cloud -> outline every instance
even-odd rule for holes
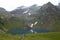
[[[2,7],[9,11],[10,11],[16,8],[17,7],[21,6],[22,5],[29,6],[35,4],[42,5],[48,2],[48,1],[52,2],[52,3],[57,5],[58,4],[58,0],[0,0],[0,7]]]

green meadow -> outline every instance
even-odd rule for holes
[[[13,34],[15,35],[11,34],[0,33],[0,40],[60,40],[60,32],[47,32],[49,33],[44,33],[32,34],[27,34],[24,36],[21,34]]]

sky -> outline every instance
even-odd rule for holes
[[[57,5],[58,5],[58,4],[60,1],[58,0],[0,0],[0,7],[2,7],[6,9],[8,11],[14,10],[15,9],[20,6],[24,6],[23,5],[28,7],[29,6],[34,5],[32,4],[37,4],[41,6],[42,5],[50,1],[52,4]]]

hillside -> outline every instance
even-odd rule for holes
[[[39,22],[36,27],[38,26],[39,27],[44,29],[52,30],[52,31],[60,31],[59,29],[60,29],[59,25],[60,26],[60,9],[57,8],[56,6],[49,2],[47,4],[44,4],[43,6],[42,5],[40,9],[38,10],[36,15],[32,15],[38,19],[37,21]],[[39,26],[38,25],[39,25]]]
[[[17,8],[14,10],[9,12],[4,9],[5,8],[0,8],[0,29],[4,30],[6,28],[8,30],[16,28],[18,29],[19,28],[25,28],[30,29],[30,25],[35,23],[36,21],[37,23],[38,24],[34,25],[33,29],[36,28],[34,29],[40,28],[38,29],[43,29],[57,32],[58,30],[60,33],[60,9],[58,8],[56,8],[58,7],[54,5],[50,2],[47,3],[42,6],[38,6],[35,4],[29,7],[22,6]]]

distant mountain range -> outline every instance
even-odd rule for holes
[[[57,31],[59,30],[60,32],[60,26],[59,28],[60,24],[60,4],[57,6],[54,5],[50,2],[47,3],[42,6],[38,6],[35,4],[29,7],[22,6],[17,8],[12,11],[9,12],[4,9],[5,8],[0,8],[0,14],[7,15],[5,16],[9,18],[12,17],[18,17],[27,19],[29,24],[30,22],[32,23],[34,23],[30,21],[36,21],[34,20],[38,21],[38,22],[37,26],[34,27],[42,28],[50,30],[56,30],[54,31],[58,30]],[[29,19],[30,20],[28,20],[28,19]]]
[[[44,16],[44,14],[49,15],[47,14],[51,15],[57,14],[54,16],[59,16],[60,15],[59,10],[60,12],[60,9],[58,9],[60,5],[58,5],[58,8],[51,3],[49,1],[48,3],[43,5],[44,6],[38,6],[35,4],[29,7],[22,6],[15,9],[9,12],[4,9],[5,8],[0,8],[0,13],[9,14],[10,14],[11,17],[11,15],[14,16],[12,15],[19,16],[25,16],[22,14],[26,11],[29,11],[25,14],[29,15],[27,14],[30,13],[33,15],[33,14],[37,14],[38,10],[41,14],[39,15],[43,14]],[[49,13],[47,13],[47,12],[48,12]]]
[[[11,14],[17,16],[25,16],[23,14],[25,11],[29,11],[25,14],[31,13],[32,14],[36,14],[38,10],[39,12],[40,10],[41,15],[40,13],[41,16],[42,13],[41,12],[45,12],[43,14],[47,14],[45,13],[48,12],[50,13],[51,16],[51,14],[54,15],[53,10],[55,13],[60,11],[60,9],[58,9],[59,7],[60,5],[58,5],[58,7],[54,6],[52,3],[48,2],[49,3],[42,5],[44,6],[38,6],[35,4],[29,7],[22,6],[15,9],[9,12],[4,9],[5,8],[0,8],[0,13],[9,14],[10,14],[11,17]],[[56,13],[55,17],[56,15],[59,16],[59,12],[58,15]],[[28,9],[29,9],[30,10],[28,10]]]

